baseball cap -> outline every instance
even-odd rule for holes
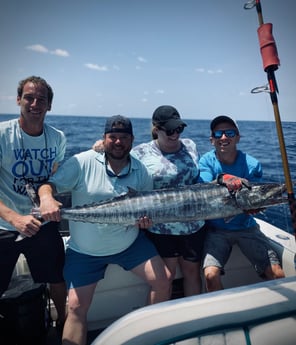
[[[121,115],[114,115],[106,120],[105,129],[104,134],[111,133],[127,133],[133,135],[133,130],[131,121],[127,118]]]
[[[160,126],[168,130],[172,130],[175,129],[180,126],[187,126],[187,124],[181,120],[180,115],[177,110],[173,106],[167,105],[164,105],[157,107],[153,114],[152,119],[152,124],[156,126]]]
[[[210,128],[212,132],[218,124],[226,122],[230,124],[236,128],[239,132],[239,129],[237,124],[234,120],[229,117],[224,115],[219,115],[221,116],[218,116],[211,121]]]

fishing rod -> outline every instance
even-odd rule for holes
[[[272,32],[272,23],[264,23],[263,18],[260,0],[250,0],[244,5],[244,9],[251,9],[256,7],[259,23],[259,27],[257,30],[259,40],[260,50],[262,58],[264,70],[267,74],[268,85],[264,87],[259,87],[255,88],[250,92],[255,93],[265,91],[269,92],[273,107],[276,126],[284,173],[290,211],[291,214],[292,226],[294,230],[294,235],[296,238],[296,206],[295,197],[293,189],[293,184],[291,178],[285,144],[281,122],[277,96],[278,88],[274,72],[278,69],[280,62],[275,41]]]

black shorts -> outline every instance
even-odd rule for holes
[[[64,281],[63,274],[63,270],[65,259],[65,251],[63,241],[58,229],[58,223],[50,222],[50,223],[43,225],[38,233],[30,238],[26,238],[20,241],[15,241],[19,234],[18,232],[12,231],[0,230],[0,270],[1,274],[0,285],[0,297],[8,287],[14,269],[17,261],[20,254],[23,253],[26,258],[33,280],[37,283],[59,283]]]
[[[146,230],[147,237],[153,242],[157,249],[160,256],[164,258],[169,258],[182,256],[185,260],[193,262],[197,262],[201,261],[205,234],[205,230],[203,226],[200,230],[195,233],[187,235],[169,235],[152,233]]]

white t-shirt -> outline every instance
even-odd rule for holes
[[[66,139],[63,132],[51,126],[44,124],[44,132],[39,136],[30,136],[23,131],[19,125],[18,119],[0,122],[0,200],[7,206],[20,214],[25,215],[30,213],[33,205],[27,194],[25,186],[28,182],[32,183],[35,188],[48,179],[52,171],[53,164],[61,162],[64,157],[66,146]],[[0,229],[11,230],[17,230],[0,218]]]

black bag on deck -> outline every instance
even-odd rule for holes
[[[48,293],[46,284],[35,284],[32,280],[30,276],[18,276],[12,280],[8,289],[0,299],[0,345],[41,345],[45,344],[48,329],[50,325],[50,316],[48,307],[49,303]]]

